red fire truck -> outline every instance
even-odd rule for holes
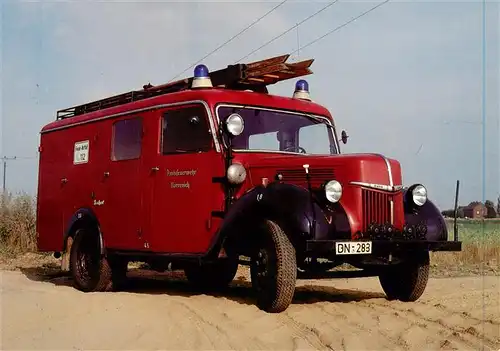
[[[438,209],[427,197],[427,190],[421,183],[403,187],[400,162],[379,154],[343,154],[339,143],[348,141],[345,131],[339,134],[329,110],[311,100],[307,81],[299,79],[292,97],[270,95],[267,87],[280,81],[309,75],[313,59],[287,64],[288,54],[252,63],[232,65],[211,73],[205,65],[195,66],[193,77],[158,86],[149,84],[142,89],[58,111],[56,120],[41,129],[37,217],[38,250],[62,257],[62,268],[70,271],[76,288],[86,292],[118,289],[126,277],[128,262],[144,261],[157,269],[182,269],[190,282],[203,289],[219,289],[228,286],[233,279],[239,264],[249,264],[257,305],[267,312],[281,312],[291,304],[297,278],[333,277],[331,269],[343,263],[348,263],[378,277],[389,299],[413,301],[419,298],[426,287],[429,271],[429,251],[461,251],[456,228],[453,240],[449,240],[446,224]]]

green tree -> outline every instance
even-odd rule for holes
[[[500,215],[500,196],[499,194],[497,201],[497,215]]]
[[[461,207],[457,209],[457,218],[464,218],[465,216],[464,209],[465,208]]]
[[[486,212],[487,210],[486,217],[487,218],[495,218],[497,217],[497,213],[493,202],[489,200],[486,200],[485,202]]]

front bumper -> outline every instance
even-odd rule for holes
[[[306,252],[315,254],[331,256],[364,256],[368,255],[373,256],[384,256],[390,254],[403,252],[427,250],[428,251],[462,251],[462,242],[458,241],[439,241],[417,240],[308,240],[306,243]],[[336,243],[368,243],[371,245],[371,253],[359,253],[350,255],[342,254],[338,254],[336,248]]]

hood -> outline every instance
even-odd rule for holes
[[[277,174],[281,174],[284,182],[299,183],[304,183],[306,174],[303,165],[308,164],[311,181],[313,187],[319,186],[325,182],[334,179],[340,181],[344,187],[351,182],[366,183],[377,186],[398,186],[402,185],[400,162],[378,154],[351,154],[318,156],[310,155],[255,153],[248,153],[234,153],[234,162],[239,162],[246,168],[249,182],[252,187],[262,183],[262,178],[268,178],[270,182],[275,179]]]

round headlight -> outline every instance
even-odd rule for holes
[[[240,114],[234,113],[233,112],[226,120],[226,126],[227,130],[231,135],[236,136],[240,135],[243,132],[244,128],[244,121]]]
[[[339,201],[342,195],[342,188],[341,184],[337,181],[336,180],[332,180],[325,184],[325,195],[328,201],[335,203]]]
[[[246,178],[246,170],[244,166],[238,163],[234,163],[228,167],[227,174],[228,181],[232,184],[239,184],[243,183]]]
[[[418,206],[423,206],[425,203],[427,199],[427,192],[426,188],[422,185],[417,185],[413,188],[412,193],[412,199],[414,203]]]

